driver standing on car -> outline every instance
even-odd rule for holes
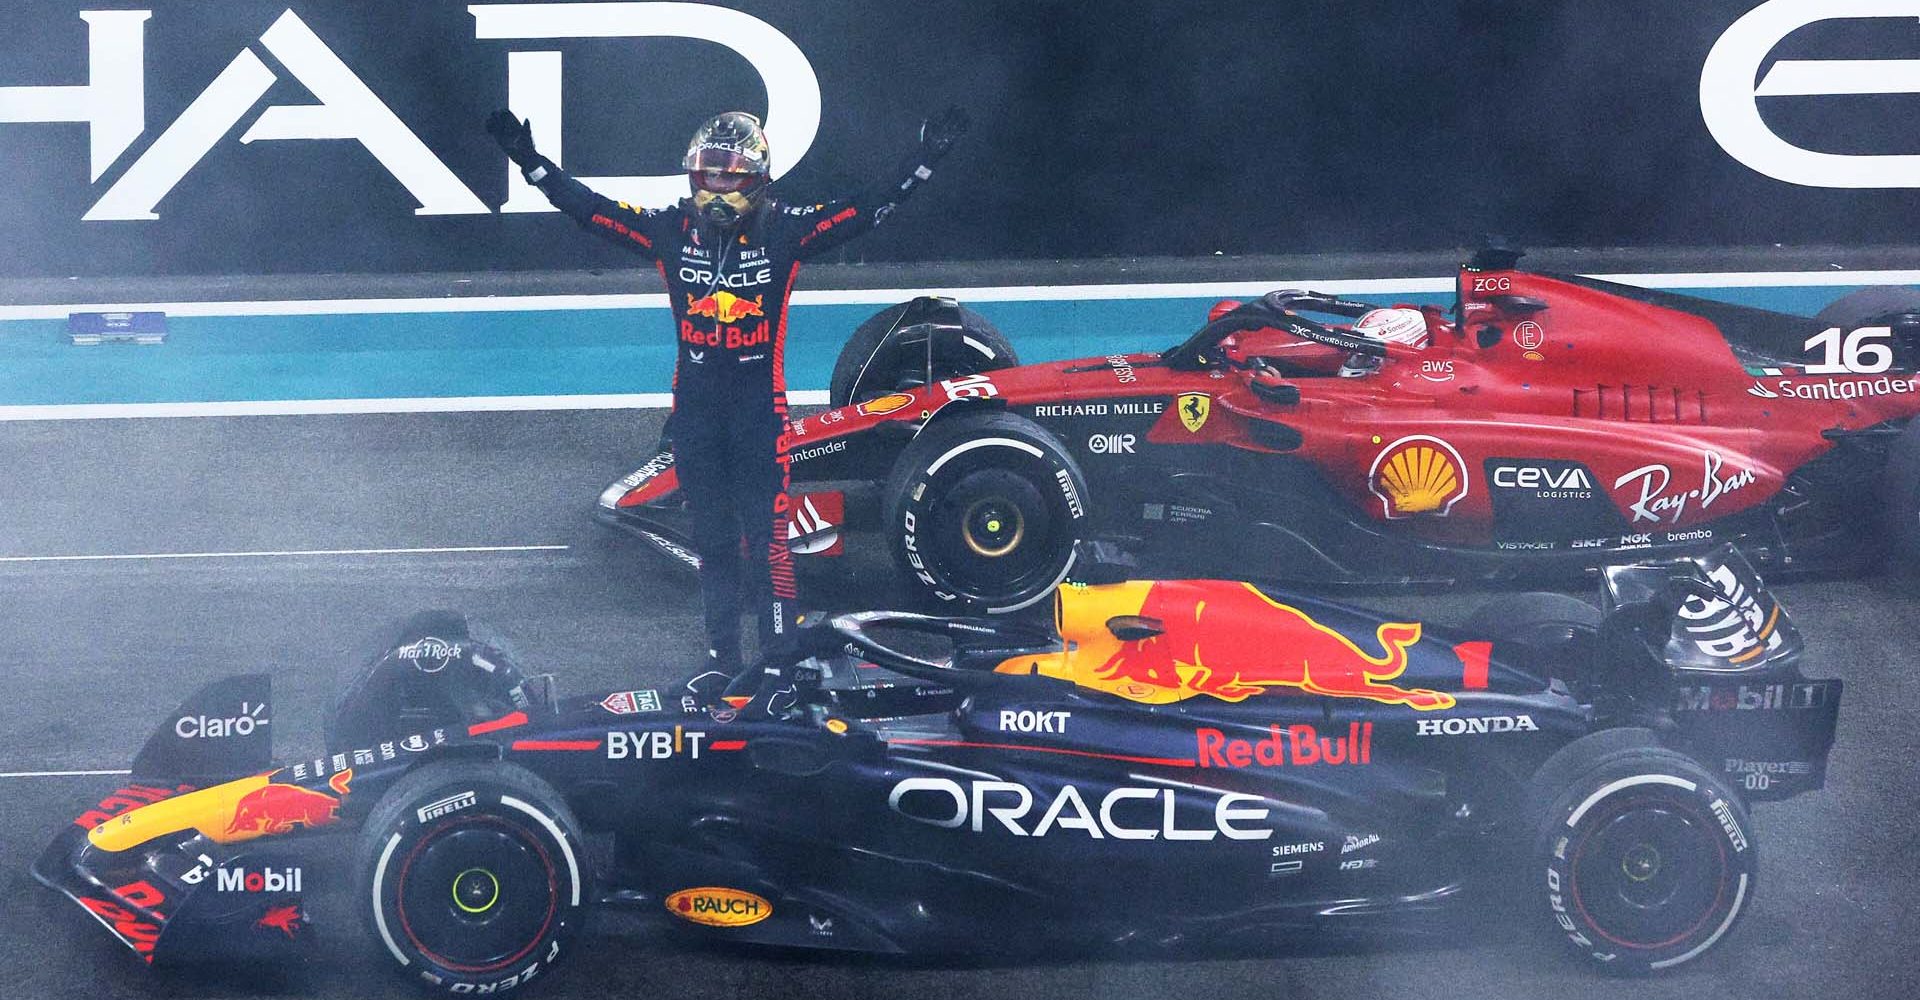
[[[588,230],[656,262],[667,285],[678,341],[670,427],[677,475],[694,518],[694,544],[703,561],[700,578],[710,662],[688,685],[703,697],[719,686],[716,671],[750,692],[760,678],[742,674],[739,604],[743,572],[750,575],[762,659],[774,664],[790,645],[797,608],[792,557],[786,542],[788,499],[787,414],[783,356],[789,298],[801,261],[831,249],[881,223],[922,183],[968,128],[967,115],[955,106],[921,123],[917,142],[894,171],[866,191],[846,200],[789,204],[770,194],[771,154],[759,119],[742,111],[719,114],[694,133],[683,162],[693,195],[664,210],[636,208],[593,192],[534,150],[530,123],[503,109],[490,115],[486,128],[520,170],[554,205]]]

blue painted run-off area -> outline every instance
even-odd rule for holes
[[[649,393],[669,390],[675,333],[664,308],[653,309],[170,318],[168,341],[162,346],[107,345],[75,348],[66,337],[64,320],[0,321],[0,405],[122,403]],[[991,301],[971,304],[1006,333],[1024,361],[1039,361],[1166,348],[1201,325],[1212,298]],[[791,390],[824,390],[838,349],[849,332],[880,305],[796,305],[789,324],[788,379]],[[1852,288],[1829,286],[1689,289],[1687,293],[1808,316]],[[1449,303],[1450,294],[1363,296],[1362,299],[1421,303]]]

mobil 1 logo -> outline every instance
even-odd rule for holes
[[[1527,457],[1485,459],[1484,474],[1493,507],[1496,543],[1503,549],[1551,550],[1569,547],[1572,539],[1614,534],[1622,528],[1621,519],[1606,493],[1598,487],[1594,474],[1583,463]]]

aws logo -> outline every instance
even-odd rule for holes
[[[1447,516],[1454,505],[1467,494],[1469,485],[1464,463],[1459,454],[1449,443],[1431,436],[1415,435],[1402,438],[1389,445],[1376,457],[1369,473],[1369,489],[1382,503],[1385,517],[1396,519],[1419,515]]]
[[[1920,0],[1768,0],[1733,23],[1714,45],[1703,65],[1698,92],[1702,116],[1715,141],[1736,160],[1766,176],[1796,185],[1832,188],[1920,188],[1920,154],[1845,154],[1805,149],[1783,140],[1763,119],[1758,99],[1920,93],[1920,60],[1777,60],[1762,77],[1759,71],[1779,42],[1799,29],[1828,20],[1904,17],[1906,31],[1920,14]]]

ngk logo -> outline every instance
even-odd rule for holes
[[[278,893],[298,893],[302,891],[302,870],[296,866],[279,868],[269,867],[251,871],[243,867],[217,869],[215,885],[216,890],[221,892]]]
[[[172,123],[134,159],[83,217],[87,221],[156,219],[159,202],[251,116],[238,141],[355,140],[419,202],[418,215],[485,215],[490,209],[291,7],[257,38],[272,65],[251,47],[242,48]],[[713,5],[663,2],[499,3],[470,5],[476,40],[513,40],[691,38],[726,46],[756,70],[769,101],[765,126],[770,145],[784,152],[772,169],[775,179],[801,159],[818,131],[821,116],[819,83],[805,55],[780,31],[750,14]],[[83,123],[90,127],[91,179],[97,183],[146,132],[146,23],[154,16],[151,10],[92,10],[78,12],[89,34],[87,83],[0,87],[0,123]],[[557,163],[562,163],[562,52],[543,50],[506,52],[506,101],[517,115],[531,120],[539,149]],[[662,204],[686,195],[686,180],[680,173],[580,179],[614,199],[640,204]],[[509,165],[507,212],[543,212],[555,209]],[[287,76],[307,88],[312,102],[260,107],[268,92]],[[491,51],[475,51],[473,58],[493,58]]]

